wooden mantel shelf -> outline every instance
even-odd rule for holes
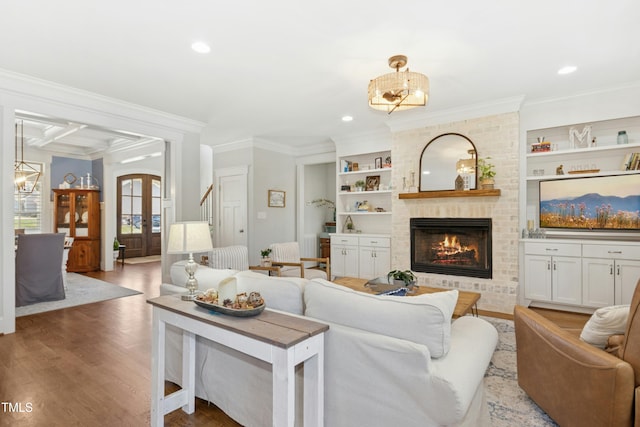
[[[501,189],[478,189],[474,190],[463,191],[455,190],[431,191],[410,193],[399,193],[399,199],[411,199],[434,198],[466,197],[477,197],[500,196],[501,193]]]

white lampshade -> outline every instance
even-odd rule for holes
[[[169,238],[167,248],[167,254],[178,254],[200,252],[205,252],[213,249],[208,222],[192,221],[194,222],[184,222],[171,224],[169,232]]]

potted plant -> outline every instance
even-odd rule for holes
[[[355,185],[356,189],[356,191],[363,191],[365,186],[365,181],[363,180],[357,180],[354,185]]]
[[[264,267],[269,267],[273,264],[269,256],[272,251],[270,248],[266,248],[268,249],[263,249],[260,251],[262,259],[260,264]]]
[[[494,169],[495,165],[489,162],[490,157],[485,158],[479,158],[477,162],[478,175],[478,179],[482,189],[493,189],[495,181],[494,180],[496,173]]]
[[[119,251],[120,245],[118,239],[117,241],[117,237],[114,237],[113,246],[113,260],[116,261],[119,255]]]
[[[393,279],[393,283],[400,286],[409,287],[414,286],[416,281],[416,277],[411,270],[403,270],[405,271],[397,270],[391,270],[387,275],[387,280],[390,284]]]

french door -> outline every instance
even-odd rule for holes
[[[131,174],[118,177],[117,212],[117,222],[118,226],[117,237],[120,244],[126,245],[126,257],[138,257],[161,254],[161,180],[159,176],[143,174]]]

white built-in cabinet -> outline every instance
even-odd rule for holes
[[[590,309],[613,305],[629,304],[640,275],[640,242],[587,241],[544,239],[529,239],[524,242],[524,293],[525,303],[560,304],[565,309],[575,307]]]
[[[385,237],[359,237],[359,273],[358,277],[362,278],[371,279],[384,276],[390,271],[390,239]]]
[[[640,233],[636,232],[546,229],[546,239],[521,238],[522,261],[521,276],[521,302],[527,305],[534,303],[545,307],[588,312],[600,307],[618,304],[628,304],[640,276]],[[588,122],[527,131],[522,156],[523,162],[522,197],[521,230],[526,229],[530,223],[535,228],[539,228],[539,181],[554,179],[569,179],[579,177],[640,174],[640,170],[624,170],[625,158],[640,151],[640,116],[616,119]],[[571,144],[570,131],[586,133],[590,126],[591,138],[579,147]],[[532,147],[540,140],[551,142],[551,151],[535,152]],[[622,129],[628,134],[628,144],[617,144],[616,137]],[[563,173],[558,175],[560,166]]]
[[[331,234],[331,260],[332,274],[341,277],[356,277],[370,279],[386,275],[390,271],[391,249],[390,231],[391,232],[392,180],[391,152],[388,150],[345,155],[338,158],[336,210],[336,225],[337,233]],[[360,181],[365,183],[365,188],[357,188],[356,183]],[[352,230],[347,227],[348,223],[353,224]]]
[[[339,277],[358,277],[358,261],[359,257],[358,236],[331,235],[331,265],[332,275]]]
[[[525,289],[525,299],[555,302],[565,304],[580,305],[582,301],[581,262],[581,244],[568,244],[545,242],[525,243],[525,280],[528,285]]]
[[[340,277],[356,277],[368,279],[385,276],[390,270],[390,240],[389,236],[381,235],[360,235],[338,234],[331,234],[331,259],[332,275]]]
[[[596,245],[584,244],[583,249],[583,271],[584,293],[584,304],[593,307],[600,307],[618,304],[629,304],[634,290],[640,276],[640,246],[604,245]]]

